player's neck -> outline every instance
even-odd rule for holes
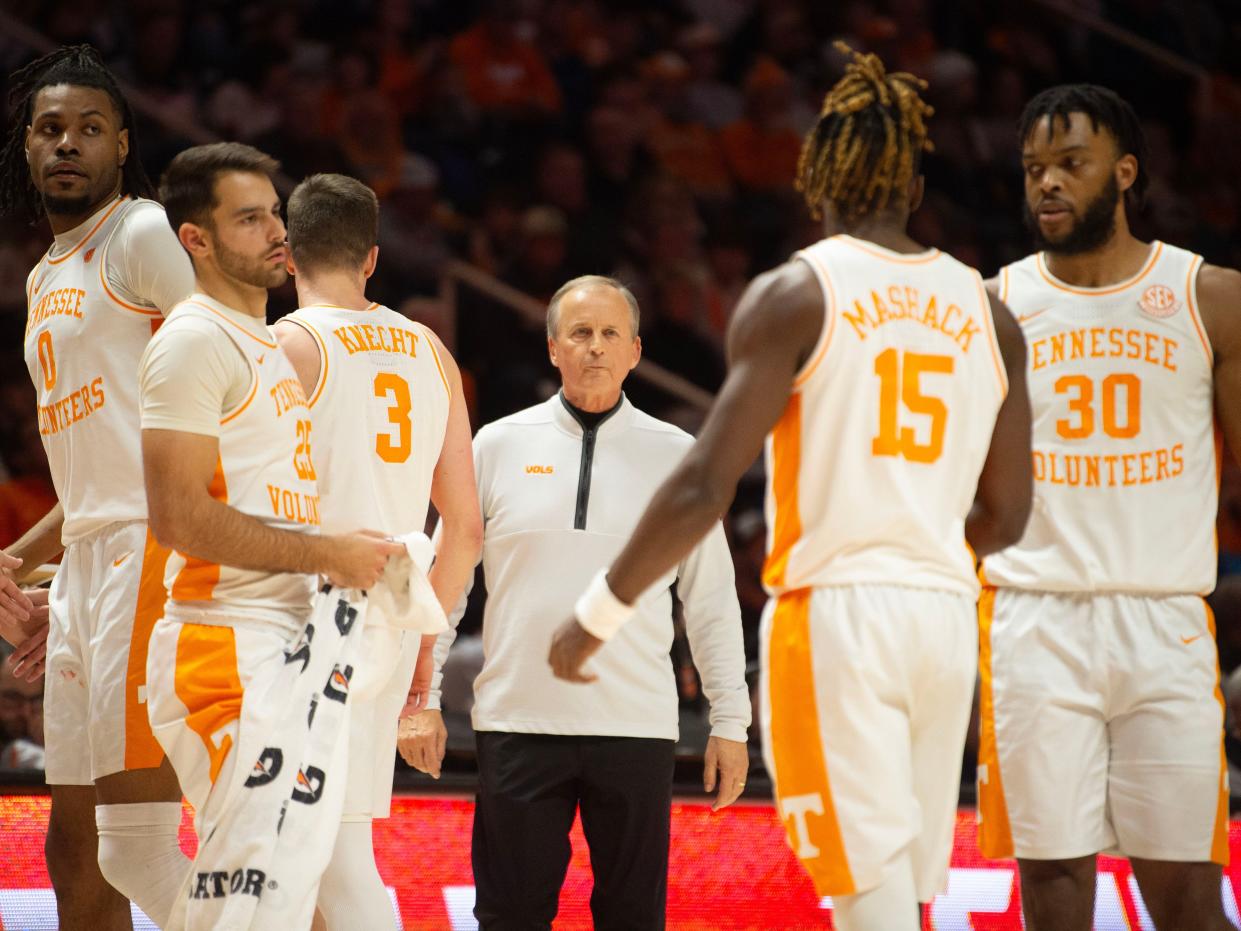
[[[121,186],[119,178],[115,188],[104,197],[91,205],[82,212],[71,214],[51,213],[46,210],[46,203],[44,208],[53,235],[57,236],[70,231],[84,223],[114,201],[121,193]]]
[[[1126,226],[1118,226],[1116,232],[1106,243],[1094,250],[1078,254],[1060,254],[1049,251],[1044,252],[1044,258],[1049,272],[1059,280],[1072,286],[1088,288],[1104,287],[1128,280],[1140,272],[1149,257],[1151,245],[1134,237]]]
[[[363,286],[365,279],[360,284],[355,275],[323,275],[311,277],[302,272],[294,277],[299,307],[324,305],[359,311],[367,310],[373,304],[366,296]]]
[[[833,217],[826,218],[825,233],[827,237],[841,234],[869,242],[894,252],[903,253],[915,253],[925,251],[926,247],[911,239],[906,232],[907,215],[897,216],[887,214],[880,216],[865,217],[848,225]]]
[[[225,274],[215,267],[206,265],[196,266],[196,289],[229,308],[256,318],[265,319],[268,294],[267,289],[248,284]]]

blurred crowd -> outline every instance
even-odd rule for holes
[[[0,8],[57,44],[90,41],[162,117],[139,105],[142,155],[153,177],[189,140],[170,127],[181,125],[254,144],[280,159],[290,180],[318,171],[343,171],[367,181],[381,197],[380,262],[370,295],[447,333],[463,368],[476,426],[538,401],[556,388],[540,330],[492,299],[462,286],[451,318],[438,289],[446,263],[463,260],[542,302],[575,274],[611,273],[630,286],[641,302],[644,355],[711,391],[723,377],[723,334],[745,281],[820,236],[793,186],[801,140],[844,62],[833,41],[878,53],[889,67],[926,78],[934,149],[924,162],[929,194],[912,223],[912,235],[990,273],[1027,251],[1015,124],[1026,99],[1048,84],[1086,80],[1110,86],[1132,101],[1146,123],[1152,186],[1136,231],[1192,248],[1216,263],[1241,268],[1241,179],[1232,162],[1241,147],[1241,58],[1227,53],[1241,40],[1241,8],[1221,0],[1074,0],[1080,21],[1051,1],[1001,5],[977,0],[464,0],[131,0],[7,0]],[[0,220],[0,546],[11,541],[53,502],[33,415],[34,398],[20,358],[25,276],[47,245],[47,232]],[[728,521],[751,658],[764,596],[758,584],[764,541],[760,472],[745,480]],[[1228,470],[1221,509],[1221,562],[1226,570],[1241,568],[1241,482]],[[1224,671],[1241,666],[1241,598],[1227,579],[1217,600]],[[631,377],[628,394],[640,406],[693,430],[701,414]],[[6,683],[0,740],[34,740],[37,718]],[[1098,16],[1171,54],[1157,60],[1082,24]],[[6,74],[36,54],[0,29],[0,68]],[[674,655],[686,704],[699,702],[692,662],[680,645]],[[274,317],[293,308],[292,286],[272,298]],[[17,708],[32,719],[19,734]]]

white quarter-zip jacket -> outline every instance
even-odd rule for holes
[[[559,395],[480,429],[474,440],[475,467],[485,528],[482,558],[488,595],[483,624],[484,665],[474,684],[473,728],[482,731],[677,739],[679,702],[669,651],[673,640],[672,585],[683,604],[688,640],[710,704],[711,735],[744,742],[751,715],[744,675],[745,657],[733,566],[723,528],[719,523],[679,566],[644,593],[634,616],[586,665],[599,679],[583,686],[554,678],[547,658],[554,629],[573,614],[574,603],[596,572],[616,558],[655,491],[688,451],[693,437],[636,409],[625,399],[597,426],[585,430]],[[436,668],[430,707],[439,707],[439,675],[466,604],[464,596],[436,650]]]

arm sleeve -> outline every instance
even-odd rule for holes
[[[175,320],[164,325],[148,344],[140,365],[141,425],[143,429],[164,429],[219,437],[221,415],[236,408],[248,394],[254,375],[239,349],[210,322],[191,318]]]
[[[195,289],[195,278],[191,261],[170,226],[163,208],[157,204],[143,202],[134,207],[121,225],[107,249],[107,272],[109,283],[122,298],[137,305],[156,308],[166,315],[176,303],[190,295]]]
[[[682,563],[678,573],[678,594],[684,606],[686,630],[693,659],[702,680],[704,693],[710,704],[711,735],[745,743],[751,718],[749,694],[745,679],[745,659],[740,608],[736,592],[734,569],[723,527],[718,522],[713,529]]]
[[[451,648],[457,636],[457,628],[467,609],[469,596],[472,591],[474,580],[472,575],[467,582],[457,605],[448,617],[449,627],[437,639],[433,653],[433,670],[427,705],[428,709],[441,710],[443,668]],[[480,509],[484,519],[484,548],[486,537],[486,506],[483,500],[482,464],[480,456],[480,445],[476,436],[473,446],[476,474],[476,483],[479,489]],[[433,542],[438,546],[442,526],[438,521],[433,537]],[[479,563],[482,559],[482,553],[480,549]]]

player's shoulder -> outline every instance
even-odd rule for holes
[[[1203,263],[1198,271],[1195,286],[1197,309],[1211,347],[1217,353],[1232,356],[1241,351],[1241,316],[1236,309],[1241,303],[1241,271],[1227,267]]]
[[[163,235],[175,241],[176,235],[169,222],[164,206],[156,201],[145,198],[130,198],[123,204],[119,224],[130,234]]]

